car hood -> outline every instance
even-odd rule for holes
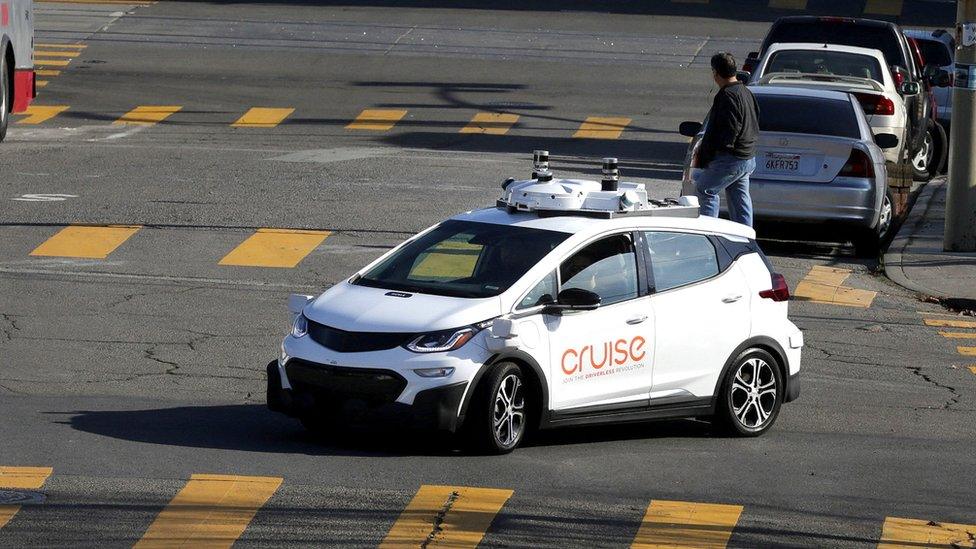
[[[313,321],[346,331],[373,332],[398,332],[419,333],[454,328],[476,323],[499,316],[502,312],[499,297],[479,299],[451,297],[394,291],[351,284],[344,281],[325,292],[305,307],[304,314]]]

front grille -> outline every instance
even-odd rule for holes
[[[287,362],[286,373],[293,388],[301,392],[308,392],[327,401],[358,399],[375,404],[395,401],[407,384],[406,379],[392,370],[335,366],[321,364],[294,358]]]
[[[337,329],[309,320],[308,325],[308,335],[317,343],[332,350],[339,352],[366,352],[392,349],[407,343],[417,335],[412,333],[378,332],[350,332]]]

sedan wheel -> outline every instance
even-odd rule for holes
[[[521,437],[525,428],[525,406],[523,386],[519,376],[513,373],[506,376],[502,381],[496,393],[493,414],[493,425],[496,441],[500,446],[507,447],[513,446]]]
[[[532,393],[526,383],[527,379],[520,365],[505,361],[493,365],[477,386],[470,406],[471,414],[464,422],[463,429],[469,444],[473,450],[480,453],[499,454],[510,452],[516,448],[522,441],[529,425],[530,410]]]
[[[931,129],[926,131],[922,147],[916,153],[912,160],[912,165],[915,178],[918,179],[926,180],[930,177],[929,168],[934,160],[935,149],[934,140]]]
[[[778,414],[782,396],[785,392],[779,367],[774,358],[766,351],[755,348],[746,351],[737,358],[729,372],[723,387],[716,419],[726,427],[732,434],[740,436],[757,436],[765,432],[774,422]]]

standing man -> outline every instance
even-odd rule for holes
[[[704,169],[696,180],[696,188],[702,215],[718,217],[721,191],[725,190],[731,220],[752,227],[753,217],[752,203],[749,191],[749,176],[756,169],[755,154],[759,133],[758,106],[752,93],[736,77],[737,68],[735,59],[729,52],[719,52],[711,58],[712,77],[720,88],[714,98],[698,153],[699,166]]]

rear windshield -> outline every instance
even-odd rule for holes
[[[869,56],[851,53],[822,50],[784,50],[773,53],[763,75],[774,73],[789,73],[816,74],[867,78],[884,83],[882,68],[875,58]]]
[[[902,48],[897,36],[889,27],[865,25],[828,21],[822,22],[816,21],[798,22],[784,22],[774,26],[764,43],[765,48],[771,44],[791,42],[800,43],[825,43],[869,48],[881,50],[889,64],[909,68],[903,57]]]
[[[916,39],[918,45],[926,65],[948,66],[953,63],[952,59],[948,50],[944,44],[938,41],[921,39]]]
[[[774,132],[783,132],[833,136],[857,139],[861,137],[855,111],[850,101],[791,96],[767,95],[757,95],[756,98],[760,108],[759,122],[761,131]]]

